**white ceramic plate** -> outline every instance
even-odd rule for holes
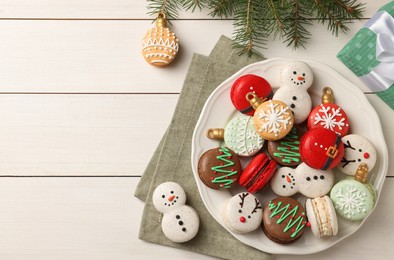
[[[239,112],[235,110],[230,100],[230,90],[233,83],[238,77],[247,74],[254,74],[264,77],[272,86],[274,91],[280,86],[279,73],[283,65],[287,63],[290,59],[271,59],[249,65],[236,73],[221,84],[210,96],[206,102],[194,131],[192,142],[192,166],[195,179],[201,196],[205,206],[218,223],[225,227],[221,219],[220,210],[224,201],[241,191],[241,187],[232,188],[228,190],[215,190],[207,187],[200,180],[198,174],[198,160],[205,151],[221,145],[218,141],[208,139],[205,134],[208,128],[223,127],[234,116]],[[307,61],[314,73],[314,83],[308,91],[315,106],[321,104],[321,91],[326,86],[333,88],[336,103],[346,111],[351,125],[350,132],[364,136],[374,143],[378,154],[378,159],[376,164],[369,175],[369,180],[377,191],[377,201],[388,169],[388,153],[379,118],[375,111],[359,88],[350,82],[330,67],[313,61]],[[287,245],[278,244],[268,239],[261,229],[244,235],[232,233],[232,235],[242,242],[263,251],[275,254],[310,254],[324,250],[332,246],[356,231],[362,226],[366,219],[362,221],[348,221],[338,216],[339,230],[337,236],[321,239],[314,237],[308,227],[301,238],[294,243]],[[261,192],[256,193],[263,205],[275,196],[266,186]],[[306,199],[301,196],[297,196],[301,203]],[[336,176],[341,177],[342,173],[336,172]],[[243,166],[247,163],[243,158]]]

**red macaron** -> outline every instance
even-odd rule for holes
[[[276,169],[277,163],[269,158],[265,153],[261,153],[256,155],[243,171],[241,175],[238,180],[239,184],[247,189],[251,193],[255,193],[263,188],[269,181],[273,175]]]
[[[254,110],[247,99],[246,100],[246,95],[251,92],[256,94],[260,99],[271,99],[273,95],[272,88],[268,81],[261,77],[253,74],[247,74],[238,78],[233,84],[230,93],[230,98],[235,108],[242,113],[250,116],[254,116]]]

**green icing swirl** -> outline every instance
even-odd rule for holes
[[[271,200],[269,204],[269,209],[274,211],[270,214],[270,218],[272,218],[279,214],[281,214],[279,218],[276,223],[278,224],[282,223],[285,219],[290,218],[283,232],[286,232],[294,226],[297,225],[293,232],[291,236],[293,238],[303,229],[306,224],[306,222],[303,215],[298,216],[296,219],[294,219],[297,213],[298,209],[298,205],[293,208],[289,211],[289,209],[291,205],[287,204],[286,206],[282,207],[281,208],[282,204],[281,200],[276,206]]]
[[[234,181],[235,180],[230,178],[230,177],[237,174],[237,171],[234,170],[234,171],[226,169],[226,168],[231,167],[235,165],[235,164],[232,160],[228,159],[232,157],[232,156],[231,152],[225,147],[221,147],[221,150],[222,154],[219,154],[216,158],[219,160],[225,162],[221,165],[215,166],[211,168],[212,170],[217,172],[224,173],[224,175],[217,177],[212,180],[212,183],[218,184],[222,187],[226,188],[230,188],[231,185]]]

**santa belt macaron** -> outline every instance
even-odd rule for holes
[[[328,156],[324,164],[321,169],[323,170],[327,170],[328,169],[330,165],[334,158],[335,159],[338,155],[338,151],[337,147],[338,147],[341,141],[341,137],[338,133],[336,136],[336,138],[334,144],[334,146],[330,146],[327,150],[326,155]]]

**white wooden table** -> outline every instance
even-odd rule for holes
[[[131,0],[0,0],[0,256],[0,260],[95,259],[187,259],[209,259],[210,257],[140,241],[137,237],[143,204],[132,195],[147,163],[171,119],[193,52],[208,55],[221,34],[232,36],[232,20],[210,20],[207,12],[181,13],[180,20],[173,22],[173,29],[180,39],[182,50],[174,65],[163,70],[147,65],[140,54],[140,41],[147,30],[152,26],[150,18],[146,14],[146,2]],[[363,90],[381,118],[391,161],[379,204],[373,214],[356,234],[330,249],[314,255],[294,257],[281,255],[277,259],[390,259],[394,253],[394,130],[394,112],[364,86],[335,56],[340,49],[366,21],[358,21],[351,25],[349,34],[334,37],[320,24],[312,28],[313,37],[305,50],[293,51],[278,42],[269,44],[263,52],[266,57],[283,57],[316,60],[333,67]],[[368,1],[365,17],[370,17],[386,0]]]

